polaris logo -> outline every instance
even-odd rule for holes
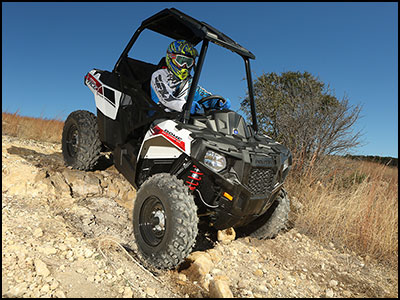
[[[182,138],[176,135],[170,131],[166,129],[164,129],[165,132],[175,138],[180,141],[182,141]]]
[[[255,166],[264,167],[271,167],[275,164],[274,163],[271,159],[267,158],[259,157],[255,157],[253,161],[253,162]]]

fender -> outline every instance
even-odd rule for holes
[[[189,157],[191,152],[191,144],[194,139],[190,136],[191,132],[186,129],[181,129],[179,130],[175,127],[178,125],[175,121],[167,120],[160,123],[153,125],[146,134],[138,154],[140,158],[154,159],[159,158],[178,158],[182,153],[186,153]]]

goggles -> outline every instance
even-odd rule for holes
[[[183,68],[186,64],[186,68],[191,68],[194,64],[194,58],[186,56],[179,54],[169,53],[170,58],[174,61],[179,68]]]

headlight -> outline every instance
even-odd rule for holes
[[[226,167],[226,161],[225,157],[213,151],[209,150],[210,151],[207,151],[205,155],[204,160],[205,165],[218,172],[222,170]]]
[[[287,169],[285,168],[288,168],[289,164],[289,158],[288,158],[284,161],[283,166],[283,171]]]

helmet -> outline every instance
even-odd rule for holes
[[[176,76],[182,80],[186,79],[188,77],[191,67],[194,65],[195,59],[198,55],[197,51],[192,44],[184,40],[178,40],[171,43],[168,48],[166,58],[166,63],[168,67]]]

